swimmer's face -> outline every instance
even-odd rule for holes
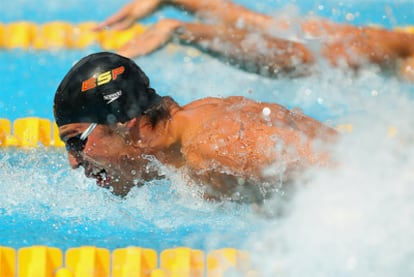
[[[88,123],[65,124],[59,128],[59,133],[61,138],[66,144],[67,151],[70,164],[73,169],[80,167],[84,167],[84,172],[87,177],[96,179],[96,184],[102,187],[110,188],[114,194],[122,195],[126,195],[133,186],[141,184],[144,178],[143,173],[148,161],[142,157],[140,149],[134,146],[129,142],[127,130],[121,128],[117,126],[97,125],[89,135],[86,140],[80,142],[80,135],[92,124]]]

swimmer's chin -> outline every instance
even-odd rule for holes
[[[132,188],[133,187],[138,186],[142,186],[143,182],[131,181],[123,180],[110,175],[105,174],[101,174],[97,176],[92,176],[90,177],[95,178],[97,187],[98,186],[107,189],[113,194],[119,196],[126,196]]]
[[[112,183],[114,178],[107,173],[106,170],[103,169],[99,171],[95,170],[96,171],[89,171],[85,170],[85,176],[89,178],[92,178],[96,180],[96,183],[99,187],[108,188],[110,187]]]
[[[134,187],[138,187],[142,186],[142,184],[138,184],[122,183],[117,183],[116,185],[112,185],[108,187],[107,187],[111,192],[114,195],[123,197],[127,195],[131,190]]]

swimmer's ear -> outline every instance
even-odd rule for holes
[[[126,131],[132,128],[136,125],[136,118],[134,118],[130,120],[123,123],[120,122],[116,123],[115,128],[116,129],[119,131]]]
[[[127,131],[131,131],[131,129],[133,129],[137,126],[138,122],[136,118],[135,117],[130,120],[124,123],[126,128],[129,130]]]
[[[138,126],[139,122],[138,122],[137,118],[132,118],[132,119],[124,123],[123,122],[125,130],[132,141],[133,142],[137,141],[139,137],[139,130]]]
[[[122,135],[124,137],[130,136],[131,130],[132,129],[133,129],[136,124],[136,119],[135,118],[123,123],[119,123],[121,122],[115,124],[114,128],[118,134]]]

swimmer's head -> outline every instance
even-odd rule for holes
[[[149,85],[149,79],[145,74],[132,60],[110,52],[101,52],[84,57],[71,68],[60,84],[56,92],[54,100],[54,115],[58,126],[73,123],[89,122],[93,123],[104,124],[122,123],[142,114],[148,109],[161,101],[161,97]]]

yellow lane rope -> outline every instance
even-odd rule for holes
[[[36,147],[41,145],[46,146],[52,146],[61,147],[65,144],[60,140],[57,127],[55,123],[47,119],[32,117],[27,118],[21,118],[17,119],[12,122],[7,119],[0,119],[0,147]]]
[[[129,29],[120,31],[114,30],[104,30],[96,32],[91,29],[98,23],[92,21],[75,24],[63,21],[56,21],[40,24],[28,21],[18,21],[9,23],[0,23],[0,48],[7,49],[19,48],[26,49],[42,50],[51,49],[70,48],[81,49],[95,44],[106,50],[113,50],[119,48],[136,35],[140,34],[145,30],[145,26],[141,24],[135,24]],[[394,29],[406,32],[414,33],[414,26],[402,26]]]
[[[258,276],[257,272],[252,269],[249,254],[245,251],[232,248],[217,249],[206,252],[196,249],[180,247],[163,250],[159,253],[152,249],[136,247],[119,248],[112,251],[108,249],[91,246],[85,246],[67,249],[65,252],[58,248],[43,246],[33,246],[17,249],[0,246],[0,276],[4,277],[13,276],[27,277],[31,276],[42,277],[110,277],[127,277],[131,276],[142,277],[162,277],[166,276],[173,277],[200,277],[204,276],[213,277],[224,277],[228,273],[238,273],[237,276]]]
[[[124,44],[136,35],[142,33],[145,28],[142,24],[136,24],[126,30],[119,31],[115,30],[104,30],[95,32],[91,29],[98,23],[94,22],[85,22],[77,24],[61,21],[55,21],[42,24],[26,21],[19,21],[6,24],[0,23],[0,48],[7,49],[21,48],[25,49],[44,50],[66,48],[82,49],[92,45],[98,45],[103,49],[109,50],[118,48]]]

